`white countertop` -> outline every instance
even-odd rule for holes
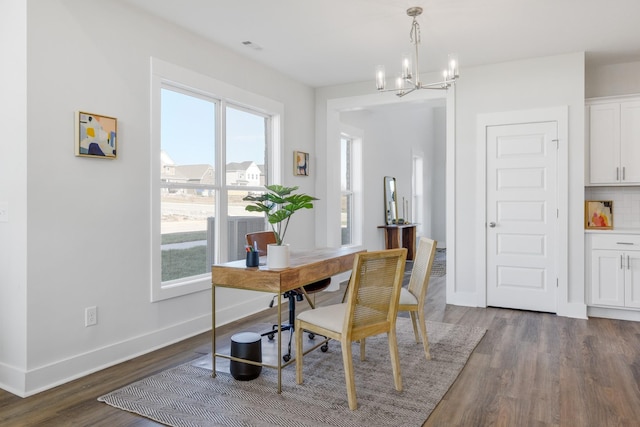
[[[611,230],[588,229],[585,229],[585,233],[588,234],[640,234],[640,229],[636,228],[615,228]]]

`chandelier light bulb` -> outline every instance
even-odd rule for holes
[[[402,90],[404,86],[404,76],[398,75],[395,80],[396,85],[396,90]]]
[[[411,71],[411,59],[409,54],[405,52],[402,56],[402,78],[405,79],[410,79],[412,78]]]
[[[377,90],[384,90],[385,88],[385,82],[386,78],[385,73],[385,67],[382,65],[380,65],[376,67],[376,84]]]
[[[453,79],[458,77],[458,63],[456,55],[449,55],[449,77]]]

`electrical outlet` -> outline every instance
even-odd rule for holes
[[[97,324],[97,307],[95,306],[91,306],[93,307],[89,307],[85,308],[85,327],[92,326]]]

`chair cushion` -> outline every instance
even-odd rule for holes
[[[296,318],[335,332],[342,332],[343,329],[345,313],[347,308],[347,303],[336,304],[319,307],[315,309],[305,311],[298,314]]]
[[[417,305],[418,301],[416,297],[405,288],[402,288],[401,290],[399,302],[400,305]]]

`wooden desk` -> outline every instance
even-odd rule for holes
[[[407,256],[407,260],[413,260],[416,246],[416,224],[401,224],[399,225],[388,225],[378,226],[378,228],[385,229],[385,245],[386,249],[405,248],[408,250]]]
[[[277,365],[269,365],[237,358],[227,355],[216,353],[215,288],[220,287],[258,291],[280,294],[323,279],[351,270],[354,262],[355,254],[365,250],[348,248],[338,249],[321,249],[291,254],[290,267],[285,269],[269,269],[264,265],[257,267],[246,267],[245,260],[240,260],[212,266],[212,337],[213,369],[212,376],[216,377],[216,357],[221,357],[233,360],[278,369],[278,393],[281,393],[281,371],[283,367],[293,362],[294,358],[282,365],[281,327],[277,328],[278,350]],[[278,304],[278,319],[281,319],[282,309],[282,298],[277,298]],[[266,258],[262,257],[260,264],[266,264]]]

